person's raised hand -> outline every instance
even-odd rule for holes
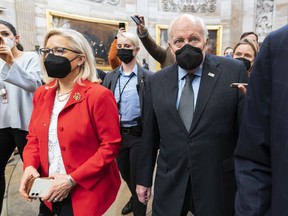
[[[126,29],[122,27],[118,30],[117,34],[117,38],[119,38],[122,34],[122,33],[126,32]]]
[[[4,61],[10,66],[14,63],[14,58],[11,50],[10,47],[8,47],[5,43],[4,37],[0,36],[0,58]]]
[[[134,16],[138,17],[141,22],[141,24],[137,25],[137,28],[141,36],[142,35],[143,35],[147,33],[147,28],[145,26],[145,21],[144,16],[138,15],[136,15]]]

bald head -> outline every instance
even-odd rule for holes
[[[170,24],[168,30],[168,40],[170,40],[174,35],[174,33],[180,30],[180,31],[187,30],[187,28],[192,29],[199,29],[202,33],[202,35],[204,38],[205,41],[208,37],[208,31],[206,26],[203,20],[199,17],[189,14],[184,14],[175,18]]]

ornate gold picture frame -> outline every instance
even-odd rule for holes
[[[221,55],[222,37],[222,25],[208,25],[207,28],[208,28],[209,36],[208,49],[208,53],[210,53],[216,55]],[[168,45],[168,25],[156,25],[156,43],[165,49]],[[156,62],[156,70],[160,70],[160,63]]]
[[[126,25],[126,30],[128,27],[128,23],[123,21],[111,20],[107,20],[76,15],[65,13],[49,10],[48,9],[46,13],[47,23],[47,30],[50,30],[52,28],[69,28],[74,29],[84,34],[87,39],[91,45],[96,59],[96,67],[105,71],[109,71],[112,70],[108,62],[108,53],[112,42],[117,34],[119,27],[119,22],[124,22]]]

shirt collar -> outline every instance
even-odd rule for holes
[[[131,74],[134,73],[137,77],[138,71],[138,66],[139,65],[135,64],[133,69],[131,73]],[[120,75],[122,76],[126,76],[128,75],[124,74],[122,66],[119,68]],[[129,74],[128,76],[130,76]]]
[[[178,67],[178,81],[184,78],[187,74],[188,73],[187,70],[184,69],[179,66]],[[202,76],[203,62],[202,62],[199,67],[196,68],[194,75],[200,77]]]

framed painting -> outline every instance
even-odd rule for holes
[[[82,33],[86,37],[90,44],[93,50],[96,62],[96,67],[105,71],[110,71],[112,69],[108,62],[108,55],[111,44],[117,34],[119,27],[119,22],[124,22],[126,25],[126,30],[128,26],[128,23],[123,21],[111,20],[107,20],[76,15],[65,13],[55,11],[47,10],[46,14],[47,22],[47,30],[50,30],[52,28],[70,28],[78,31]]]
[[[220,25],[209,25],[207,26],[209,34],[208,50],[207,52],[211,54],[217,55],[221,55],[222,37],[222,26]],[[157,44],[165,49],[168,45],[168,25],[156,25],[156,42]],[[156,62],[156,69],[159,70],[160,68],[160,63]]]

